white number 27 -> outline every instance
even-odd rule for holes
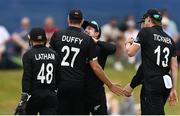
[[[62,63],[61,61],[61,66],[69,66],[73,67],[74,66],[74,62],[76,58],[76,57],[80,51],[80,49],[78,48],[72,47],[70,51],[70,48],[68,46],[64,46],[61,51],[61,52],[65,52],[66,50],[66,53],[64,57],[63,58]],[[71,63],[70,63],[66,61],[69,56],[71,51],[74,52],[73,59],[72,57]]]

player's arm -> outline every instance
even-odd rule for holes
[[[15,114],[18,115],[24,115],[27,113],[25,112],[26,106],[28,101],[31,96],[29,93],[30,93],[31,86],[32,70],[32,65],[30,57],[28,53],[25,53],[23,56],[23,71],[22,86],[22,90],[21,99],[16,109]]]
[[[116,50],[116,46],[113,44],[101,41],[97,41],[97,45],[101,47],[101,48],[104,52],[105,53],[109,55],[114,54]]]
[[[114,93],[118,95],[123,95],[123,91],[121,87],[119,85],[115,84],[112,83],[109,79],[105,72],[104,72],[102,68],[99,64],[97,60],[92,60],[94,61],[90,61],[89,63],[92,69],[99,79],[106,85],[107,85],[110,90]]]
[[[144,77],[143,76],[143,72],[142,65],[140,65],[138,69],[136,74],[131,81],[131,83],[128,83],[124,88],[124,92],[125,96],[129,97],[130,95],[131,97],[134,88],[143,83]]]
[[[28,52],[24,54],[23,57],[23,70],[22,85],[22,92],[25,93],[30,93],[31,89],[31,85],[32,73],[32,62],[31,58],[32,56],[28,53],[30,52]]]
[[[129,57],[135,56],[135,55],[140,48],[140,44],[138,43],[133,42],[133,39],[132,38],[128,38],[125,43],[125,48],[126,46],[127,52]]]
[[[92,39],[90,37],[89,41],[90,39],[89,48],[89,55],[88,60],[89,58],[89,63],[92,69],[97,76],[104,84],[108,86],[109,89],[113,92],[118,95],[122,95],[122,89],[121,87],[117,85],[112,83],[109,79],[107,75],[105,73],[102,68],[99,64],[97,60],[97,56],[95,50],[96,52],[96,46]]]
[[[143,74],[143,70],[142,65],[140,65],[136,73],[132,79],[130,85],[133,89],[139,85],[143,83],[144,78]]]
[[[178,103],[177,90],[177,84],[178,70],[177,57],[173,57],[172,56],[170,65],[171,71],[172,83],[172,87],[169,97],[169,101],[170,105],[174,106],[175,105]]]
[[[125,46],[127,50],[128,56],[132,57],[133,56],[135,55],[140,48],[140,47],[144,46],[144,44],[149,40],[145,40],[146,37],[147,39],[148,34],[147,36],[148,32],[147,34],[147,29],[144,28],[142,29],[141,30],[138,34],[135,41],[131,38],[128,38],[125,43]]]

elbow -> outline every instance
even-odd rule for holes
[[[101,71],[101,67],[98,62],[92,62],[91,65],[91,67],[94,72],[94,73],[98,73],[99,71],[100,69]]]

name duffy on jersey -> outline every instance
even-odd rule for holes
[[[51,53],[47,53],[47,54],[42,53],[40,54],[35,54],[35,59],[38,60],[55,60],[55,54]]]
[[[69,43],[74,43],[77,44],[75,43],[81,44],[83,40],[84,39],[79,39],[81,38],[71,36],[63,35],[62,37],[62,41],[65,41]]]

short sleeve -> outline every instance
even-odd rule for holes
[[[140,44],[144,44],[144,39],[146,39],[146,30],[145,29],[141,29],[141,30],[138,34],[135,41],[133,42]]]
[[[88,38],[90,39],[89,44],[88,58],[89,61],[94,60],[98,59],[97,58],[96,45],[94,41],[93,42],[92,38]]]

